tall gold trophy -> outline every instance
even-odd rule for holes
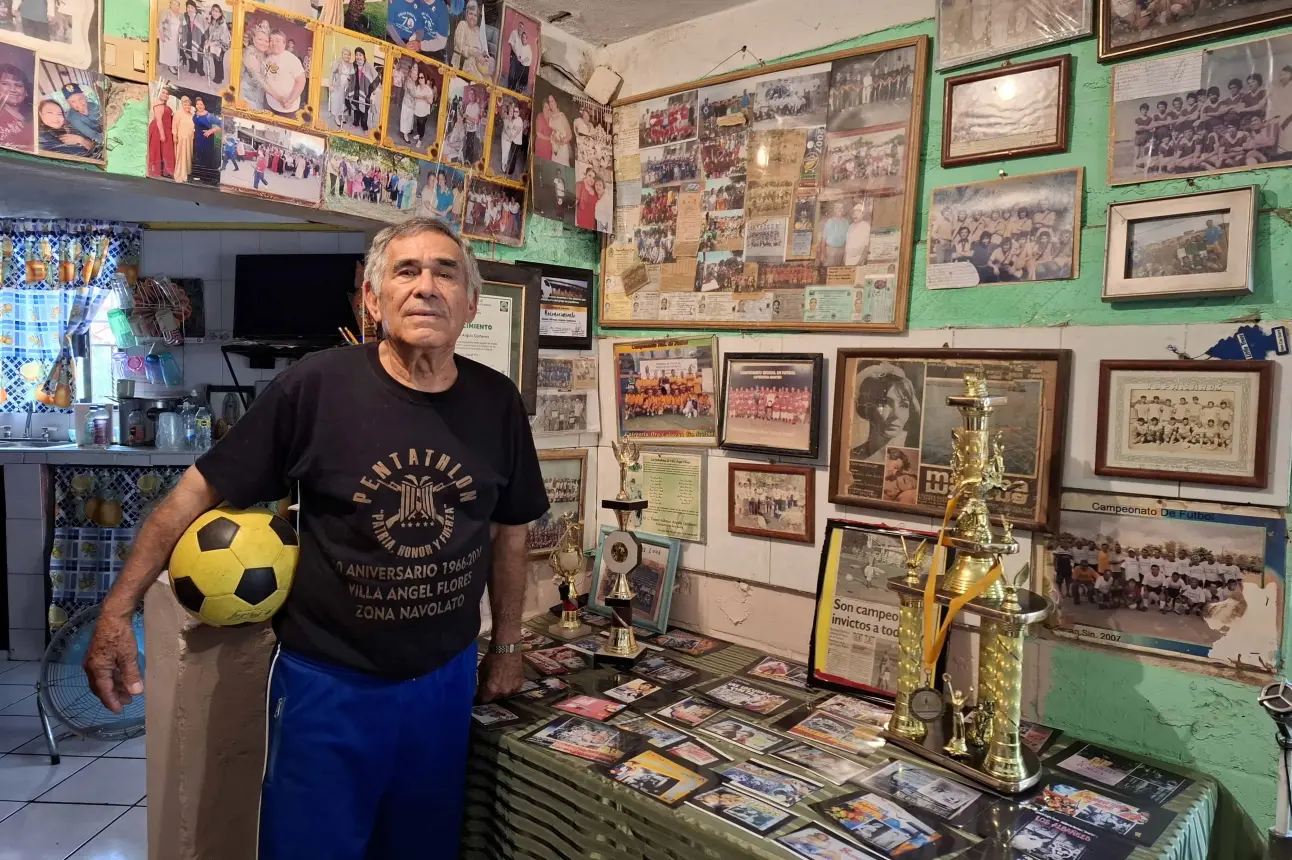
[[[575,521],[573,513],[567,512],[561,517],[562,533],[557,545],[549,555],[548,561],[553,571],[561,602],[561,616],[559,621],[547,627],[550,635],[565,640],[575,640],[589,635],[592,629],[580,620],[579,613],[577,580],[584,571],[584,563],[581,538],[582,525]]]
[[[993,530],[988,509],[989,499],[1014,487],[1004,472],[1004,456],[999,434],[991,435],[990,422],[994,409],[1007,401],[1004,397],[990,395],[982,371],[966,372],[964,393],[946,399],[962,413],[964,426],[953,431],[952,490],[954,524],[939,536],[939,546],[956,549],[955,562],[938,582],[937,555],[929,579],[918,577],[918,557],[905,576],[892,577],[886,586],[900,598],[898,703],[886,733],[891,742],[1001,793],[1014,794],[1034,786],[1041,776],[1039,759],[1019,743],[1023,666],[1023,641],[1028,626],[1047,617],[1054,607],[1048,598],[1021,588],[1027,569],[1008,587],[1001,582],[1002,557],[1019,551],[1008,521],[1002,520],[999,533]],[[950,697],[932,688],[933,670],[953,616],[960,610],[979,617],[977,702],[967,713],[964,708],[968,693],[947,688]],[[938,626],[939,607],[947,607],[945,619]]]
[[[602,554],[611,582],[603,601],[612,612],[608,644],[593,657],[597,665],[607,665],[629,670],[645,649],[636,642],[632,624],[632,599],[631,576],[642,563],[642,548],[639,540],[628,527],[630,516],[649,507],[646,499],[630,499],[627,489],[628,472],[636,466],[640,453],[637,444],[631,440],[612,441],[612,449],[620,468],[620,488],[615,500],[602,500],[602,507],[614,511],[619,527],[605,537]]]

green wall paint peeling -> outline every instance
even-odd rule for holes
[[[104,35],[147,40],[150,32],[150,5],[148,0],[104,0]]]

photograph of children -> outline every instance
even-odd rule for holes
[[[914,87],[915,47],[905,47],[838,60],[832,64],[829,91],[829,112],[826,128],[830,131],[845,131],[908,122],[911,112],[911,99]]]
[[[555,549],[564,529],[562,518],[567,513],[572,514],[577,522],[582,512],[584,461],[581,457],[554,456],[540,458],[539,465],[550,508],[539,519],[530,523],[527,534],[527,548],[532,557],[545,556]]]
[[[697,136],[697,91],[692,90],[639,103],[639,145],[641,149],[689,140]]]
[[[636,678],[614,688],[604,691],[605,696],[625,704],[632,704],[662,689],[662,687],[644,679]]]
[[[631,713],[622,713],[615,716],[610,720],[611,724],[646,738],[649,745],[658,749],[666,748],[686,739],[687,735],[651,719]]]
[[[871,851],[885,858],[895,858],[904,856],[935,857],[947,852],[955,845],[956,840],[952,833],[924,820],[915,813],[893,801],[869,791],[863,791],[815,804],[815,808]]]
[[[789,733],[834,748],[853,754],[863,754],[881,747],[884,741],[879,734],[880,729],[868,726],[855,725],[821,712],[815,712],[788,729]]]
[[[242,9],[241,50],[235,105],[237,109],[267,113],[281,120],[309,122],[315,113],[311,99],[310,75],[313,69],[316,32],[312,26],[303,21],[263,7],[248,6]],[[324,69],[332,68],[331,53],[325,53]],[[329,39],[354,40],[329,33]],[[331,85],[325,79],[324,90]],[[331,125],[325,130],[339,130]]]
[[[503,14],[500,43],[501,52],[494,83],[525,96],[533,95],[538,63],[534,61],[541,58],[541,22],[522,13],[508,4]]]
[[[460,227],[465,207],[466,173],[462,170],[433,162],[418,161],[418,214],[441,219],[456,227]]]
[[[692,634],[681,630],[675,629],[654,639],[654,643],[693,657],[699,657],[714,653],[727,647],[729,643]]]
[[[887,725],[892,715],[891,710],[845,694],[837,694],[813,706],[818,710],[840,717],[851,722],[882,729]],[[873,584],[883,586],[882,577],[880,582]]]
[[[43,59],[39,64],[38,97],[36,106],[37,154],[55,158],[104,163],[103,77],[96,73],[72,68]],[[216,177],[212,182],[209,173],[202,173],[203,180],[218,184],[218,162],[210,161],[205,143],[209,142],[210,135],[204,137],[200,128],[198,154],[202,156],[201,167],[215,167]],[[215,124],[218,133],[219,102],[208,96],[216,115]]]
[[[319,205],[323,186],[326,140],[320,136],[274,126],[246,117],[225,116],[221,162],[221,186],[226,189],[249,191],[258,195],[313,206]]]
[[[9,44],[0,43],[0,148],[32,153],[35,148],[34,100],[33,102],[36,61],[32,51]]]
[[[621,729],[577,716],[559,717],[523,738],[526,742],[587,760],[604,764],[616,762],[638,745],[641,740]]]
[[[456,76],[449,80],[445,97],[443,142],[441,149],[441,161],[453,165],[459,165],[468,169],[479,169],[483,168],[484,150],[489,116],[490,96],[487,85]]]
[[[848,191],[863,191],[895,194],[901,192],[905,185],[907,146],[907,133],[905,127],[883,130],[827,133],[824,160],[824,183],[826,187]]]
[[[566,699],[553,703],[552,707],[563,711],[597,720],[604,720],[624,709],[626,705],[587,695],[575,695]]]
[[[1109,181],[1113,184],[1200,175],[1292,162],[1292,37],[1285,35],[1184,55],[1196,61],[1182,65],[1178,56],[1173,60],[1149,60],[1122,65],[1115,71],[1111,159]],[[1129,86],[1117,83],[1139,74],[1149,83]]]
[[[1102,838],[1095,833],[1044,814],[1028,810],[1021,810],[1015,820],[1007,847],[994,849],[993,858],[1004,860],[1123,860],[1133,851],[1135,844],[1116,839]]]
[[[1093,20],[1092,3],[1088,0],[1054,0],[1040,4],[1034,0],[941,0],[937,9],[937,33],[935,39],[938,70],[1017,52],[1034,45],[1058,43],[1091,33]]]
[[[731,761],[728,757],[697,740],[688,740],[669,748],[669,755],[702,767],[709,767],[720,762]]]
[[[95,72],[99,71],[99,44],[102,25],[97,19],[101,3],[93,0],[0,0],[0,42],[37,53],[42,60],[66,65],[72,68]]]
[[[818,409],[813,397],[820,383],[820,365],[811,358],[784,360],[769,355],[765,359],[751,356],[727,358],[724,379],[722,446],[747,446],[815,457],[813,423]],[[803,499],[800,495],[796,507],[801,512]]]
[[[438,152],[437,144],[439,131],[440,98],[444,88],[444,74],[440,67],[408,53],[392,52],[394,62],[391,77],[391,88],[386,110],[386,121],[383,127],[383,144],[398,149],[408,150],[418,155],[435,157]]]
[[[701,809],[760,835],[764,835],[779,826],[791,817],[791,813],[739,791],[724,787],[697,795],[688,802]]]
[[[826,121],[831,70],[828,63],[784,72],[774,77],[765,76],[757,81],[752,108],[754,130],[822,126]]]
[[[316,128],[375,140],[382,124],[383,75],[392,50],[375,42],[355,37],[343,32],[327,31],[323,40],[318,109],[315,124]]]
[[[722,709],[695,697],[687,697],[655,712],[656,715],[685,725],[695,727],[722,711]]]
[[[531,125],[531,104],[528,100],[519,98],[506,93],[497,93],[490,145],[489,173],[496,178],[522,184],[527,181],[529,170],[528,148]]]
[[[1219,0],[1199,0],[1182,3],[1169,3],[1160,0],[1143,4],[1099,3],[1101,17],[1100,58],[1132,56],[1172,45],[1199,41],[1209,33],[1229,32],[1260,25],[1269,26],[1288,19],[1291,6],[1286,0],[1253,0],[1237,5]]]
[[[149,86],[153,106],[150,118],[149,175],[155,178],[169,178],[178,183],[190,182],[214,186],[219,186],[223,151],[221,101],[214,96],[168,85],[165,81],[155,81]],[[40,117],[43,129],[50,120],[42,113]],[[169,177],[164,171],[169,161]]]
[[[724,781],[738,787],[755,796],[786,808],[794,806],[822,787],[821,783],[754,761],[747,761],[714,770]]]
[[[796,742],[777,751],[775,757],[800,766],[824,778],[837,785],[841,785],[865,770],[864,766],[839,757],[806,743]]]
[[[1054,766],[1115,789],[1119,793],[1133,799],[1142,806],[1151,807],[1161,806],[1185,788],[1192,784],[1192,780],[1169,771],[1163,770],[1091,744],[1076,744],[1057,758]]]
[[[472,177],[468,187],[462,234],[470,237],[518,247],[523,244],[525,190],[497,184],[484,179],[477,175]]]
[[[930,208],[929,227],[928,287],[951,288],[1001,282],[1033,282],[1074,278],[1078,274],[1081,207],[1082,170],[1078,168],[934,189]]]
[[[485,727],[496,728],[521,722],[521,717],[509,710],[497,704],[484,704],[473,706],[471,714],[472,719],[477,723]]]
[[[847,843],[817,826],[809,826],[776,838],[777,842],[806,860],[873,860],[871,855]]]
[[[766,753],[770,752],[785,742],[780,736],[739,718],[720,716],[698,727],[700,731],[725,740],[756,753]]]
[[[710,136],[700,136],[699,153],[702,175],[709,180],[745,176],[748,150],[748,132],[742,127],[719,130]]]
[[[392,0],[388,3],[368,3],[365,16],[352,16],[348,7],[346,14],[346,28],[377,37],[425,57],[447,64],[450,59],[450,36],[452,28],[451,7],[456,6],[459,12],[463,11],[461,0]],[[373,12],[381,13],[379,21],[373,20]]]
[[[229,62],[232,45],[232,3],[207,0],[165,0],[157,5],[155,77],[164,77],[176,85],[210,94],[218,94],[232,83],[232,71]]]
[[[498,30],[496,20],[489,22],[485,14],[483,0],[466,0],[465,5],[459,0],[450,0],[450,9],[453,13],[449,65],[486,82],[493,81],[497,60]]]
[[[1132,278],[1170,277],[1227,271],[1229,261],[1229,210],[1221,210],[1216,212],[1129,222],[1127,242],[1130,261],[1128,276]]]
[[[806,666],[777,657],[768,656],[761,659],[746,670],[745,674],[753,677],[777,682],[801,689],[806,689],[808,673]]]
[[[789,697],[777,694],[763,688],[737,680],[729,680],[699,691],[706,698],[729,707],[765,716],[778,712],[793,701]]]
[[[675,684],[682,682],[699,674],[698,670],[691,669],[665,657],[651,656],[640,660],[633,669],[633,673],[658,681]]]
[[[892,760],[870,770],[855,782],[865,787],[878,791],[899,801],[925,810],[952,824],[964,823],[980,813],[986,804],[978,803],[986,797],[983,793],[919,765],[897,760]]]
[[[671,806],[676,805],[710,782],[709,778],[699,773],[692,771],[654,751],[646,751],[605,770],[606,775],[617,782]]]
[[[418,182],[418,163],[415,159],[368,144],[332,136],[329,141],[326,162],[326,181],[324,189],[324,208],[385,221],[399,220],[412,210]]]
[[[730,503],[728,530],[733,533],[744,533],[809,543],[814,542],[815,523],[809,513],[813,504],[813,472],[810,467],[802,470],[788,466],[758,466],[737,463],[729,463]]]

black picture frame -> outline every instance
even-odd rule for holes
[[[539,347],[543,349],[559,349],[588,350],[592,349],[594,314],[592,297],[596,286],[596,275],[592,270],[526,261],[518,261],[519,265],[539,269],[540,276]],[[582,309],[585,320],[584,333],[582,337],[544,333],[544,319],[549,309],[567,308]],[[543,282],[549,279],[558,279],[586,282],[587,288],[582,301],[543,303],[541,297]]]
[[[531,266],[516,265],[483,260],[478,263],[486,294],[491,283],[521,288],[522,294],[522,311],[519,373],[513,379],[519,389],[527,415],[534,415],[536,411],[537,387],[538,341],[540,285],[541,274],[538,268]]]
[[[725,450],[816,460],[819,456],[821,437],[821,410],[824,367],[824,355],[820,353],[724,353],[723,358],[723,371],[721,376],[718,439],[718,446]],[[811,363],[812,369],[811,393],[809,404],[809,443],[805,449],[732,442],[727,441],[728,429],[727,417],[728,405],[728,387],[731,381],[732,364],[743,361],[748,362],[793,363]]]

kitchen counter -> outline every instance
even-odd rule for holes
[[[190,466],[198,456],[197,452],[180,451],[168,452],[149,447],[136,447],[113,445],[106,448],[82,448],[72,443],[41,446],[27,446],[20,443],[0,445],[0,466],[18,464],[119,466]]]

